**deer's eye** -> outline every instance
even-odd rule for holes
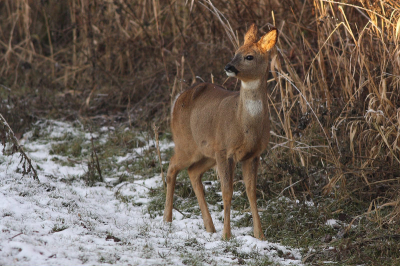
[[[249,61],[254,59],[255,58],[251,55],[249,55],[245,57],[246,60],[250,60]]]

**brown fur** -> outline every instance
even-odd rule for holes
[[[229,91],[215,84],[203,83],[193,87],[182,93],[176,101],[172,112],[171,127],[175,144],[175,153],[171,159],[167,175],[167,191],[164,220],[168,222],[172,222],[173,194],[177,175],[180,170],[188,167],[189,176],[200,207],[207,232],[216,232],[206,203],[201,177],[205,171],[216,165],[221,182],[221,186],[224,205],[224,221],[223,238],[231,238],[230,219],[230,212],[233,189],[233,176],[234,168],[237,162],[242,162],[243,168],[243,177],[253,217],[254,231],[254,237],[264,239],[256,204],[256,180],[260,154],[267,148],[270,135],[270,124],[267,103],[266,79],[268,60],[268,51],[276,44],[277,32],[274,28],[257,42],[257,29],[253,24],[245,37],[245,44],[239,48],[230,64],[238,70],[236,77],[242,81],[242,88],[240,92]],[[249,55],[254,56],[252,60],[244,59]]]

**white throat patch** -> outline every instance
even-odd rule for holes
[[[246,82],[242,81],[241,83],[241,87],[244,89],[258,89],[261,81],[260,79],[256,79],[258,80],[248,81]]]
[[[261,100],[252,100],[249,99],[245,100],[245,106],[247,111],[250,115],[250,116],[254,117],[262,113],[263,111],[263,105]]]

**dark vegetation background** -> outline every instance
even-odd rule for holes
[[[395,0],[316,1],[312,0],[224,0],[211,2],[204,0],[64,0],[2,0],[0,4],[0,111],[17,134],[22,135],[38,118],[48,118],[132,127],[136,129],[149,130],[154,122],[164,131],[168,131],[170,104],[172,97],[195,82],[201,80],[222,84],[232,90],[239,90],[239,85],[235,79],[227,79],[223,69],[234,53],[234,45],[227,36],[229,20],[233,36],[242,42],[244,33],[252,23],[256,23],[263,34],[273,25],[281,31],[277,47],[271,56],[270,107],[273,134],[270,150],[265,153],[259,187],[261,191],[276,194],[283,193],[295,199],[308,199],[321,195],[338,200],[343,204],[360,204],[351,215],[350,223],[363,216],[377,228],[387,230],[378,237],[399,236],[398,222],[400,213],[400,138],[400,3]],[[386,248],[378,257],[389,252]]]

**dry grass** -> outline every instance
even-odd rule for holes
[[[223,84],[230,89],[238,89],[237,80],[225,78],[223,67],[230,59],[235,47],[250,24],[255,23],[265,32],[272,24],[280,30],[280,38],[271,62],[270,103],[273,135],[271,151],[267,154],[264,173],[287,172],[289,177],[277,181],[290,188],[282,192],[296,198],[303,192],[312,197],[313,183],[324,192],[338,197],[371,202],[371,208],[360,214],[382,225],[397,222],[400,214],[399,182],[400,178],[400,5],[396,0],[356,0],[344,2],[325,0],[242,1],[236,0],[213,1],[205,0],[179,1],[96,0],[92,1],[78,0],[55,1],[5,0],[0,3],[1,26],[0,31],[0,84],[10,88],[0,87],[1,111],[15,128],[21,128],[40,115],[76,119],[82,117],[101,121],[123,123],[136,127],[149,128],[154,121],[165,129],[168,125],[171,96],[200,80]]]

